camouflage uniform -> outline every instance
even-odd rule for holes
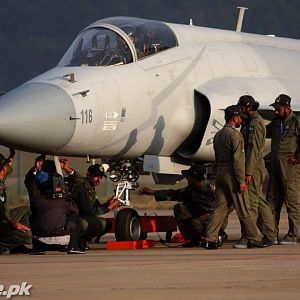
[[[12,227],[12,225],[6,221],[8,216],[15,221],[23,224],[29,226],[29,219],[30,211],[28,206],[24,206],[15,208],[8,211],[7,208],[7,196],[5,182],[2,180],[0,180],[0,247],[7,249],[12,249],[18,246],[23,245],[27,243],[31,243],[31,231],[23,232]]]
[[[289,115],[283,120],[276,118],[267,126],[268,136],[272,138],[271,147],[271,162],[270,183],[269,191],[272,191],[269,201],[272,203],[275,216],[277,235],[279,231],[278,227],[280,218],[280,214],[283,203],[285,203],[288,215],[289,225],[288,235],[296,241],[299,230],[300,214],[300,201],[299,197],[300,181],[300,164],[296,165],[289,164],[287,158],[290,156],[295,155],[299,160],[300,154],[299,142],[300,132],[300,119],[291,111]]]
[[[72,198],[76,204],[79,210],[79,214],[84,232],[80,239],[80,243],[85,243],[89,242],[92,238],[104,235],[106,233],[111,229],[112,225],[107,219],[98,216],[109,211],[107,203],[101,205],[97,197],[95,187],[90,184],[86,178],[81,178],[81,183],[78,179],[80,175],[76,171],[75,174],[70,176],[77,177],[77,182],[73,186],[71,193]]]
[[[226,217],[229,208],[232,204],[236,210],[241,226],[242,231],[249,242],[256,242],[258,237],[257,230],[254,219],[251,213],[247,190],[245,193],[241,193],[239,184],[245,182],[245,166],[244,143],[241,133],[234,128],[227,124],[214,136],[214,147],[217,164],[216,185],[217,207],[212,214],[207,226],[207,235],[206,239],[208,242],[217,243],[218,239],[218,233],[223,221]]]
[[[181,202],[174,206],[173,211],[180,231],[186,240],[198,241],[205,235],[206,229],[206,215],[212,213],[216,204],[215,192],[213,187],[209,183],[204,181],[201,187],[197,188],[195,185],[191,184],[184,188],[176,190],[163,190],[155,191],[154,194],[156,201],[161,201],[168,200]]]
[[[255,222],[260,215],[258,226],[264,237],[265,237],[270,241],[274,241],[276,237],[274,219],[271,208],[268,202],[265,198],[262,191],[262,186],[264,175],[265,166],[263,158],[263,153],[262,151],[264,147],[266,135],[266,128],[263,119],[256,111],[253,116],[242,126],[241,131],[245,144],[245,154],[246,162],[245,171],[246,175],[251,175],[252,179],[248,186],[248,194],[250,203],[255,217]]]

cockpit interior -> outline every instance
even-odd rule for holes
[[[151,21],[142,19],[126,17],[111,17],[96,22],[80,33],[65,54],[59,63],[57,67],[84,66],[107,66],[128,64],[138,60],[144,59],[155,54],[178,45],[177,39],[173,31],[165,23],[157,21]]]

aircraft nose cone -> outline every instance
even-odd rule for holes
[[[14,147],[21,150],[39,153],[41,152],[54,153],[68,143],[72,137],[75,129],[75,122],[70,120],[70,116],[75,116],[75,109],[71,98],[64,90],[57,86],[45,83],[27,83],[0,97],[0,144],[10,147]]]

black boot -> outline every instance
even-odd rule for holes
[[[204,241],[202,244],[203,248],[210,250],[213,250],[218,248],[217,243],[209,241]]]
[[[226,232],[222,230],[219,231],[217,246],[220,247],[222,246],[224,242],[228,239],[228,236]]]

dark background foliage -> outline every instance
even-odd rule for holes
[[[72,41],[80,30],[94,21],[111,16],[130,16],[153,19],[176,23],[175,22],[188,24],[191,17],[195,25],[234,30],[238,13],[237,6],[245,6],[249,8],[244,19],[243,31],[262,34],[272,34],[285,37],[300,38],[300,19],[298,15],[300,11],[300,0],[183,0],[67,0],[0,0],[0,91],[7,91],[28,80],[34,76],[56,65]]]

